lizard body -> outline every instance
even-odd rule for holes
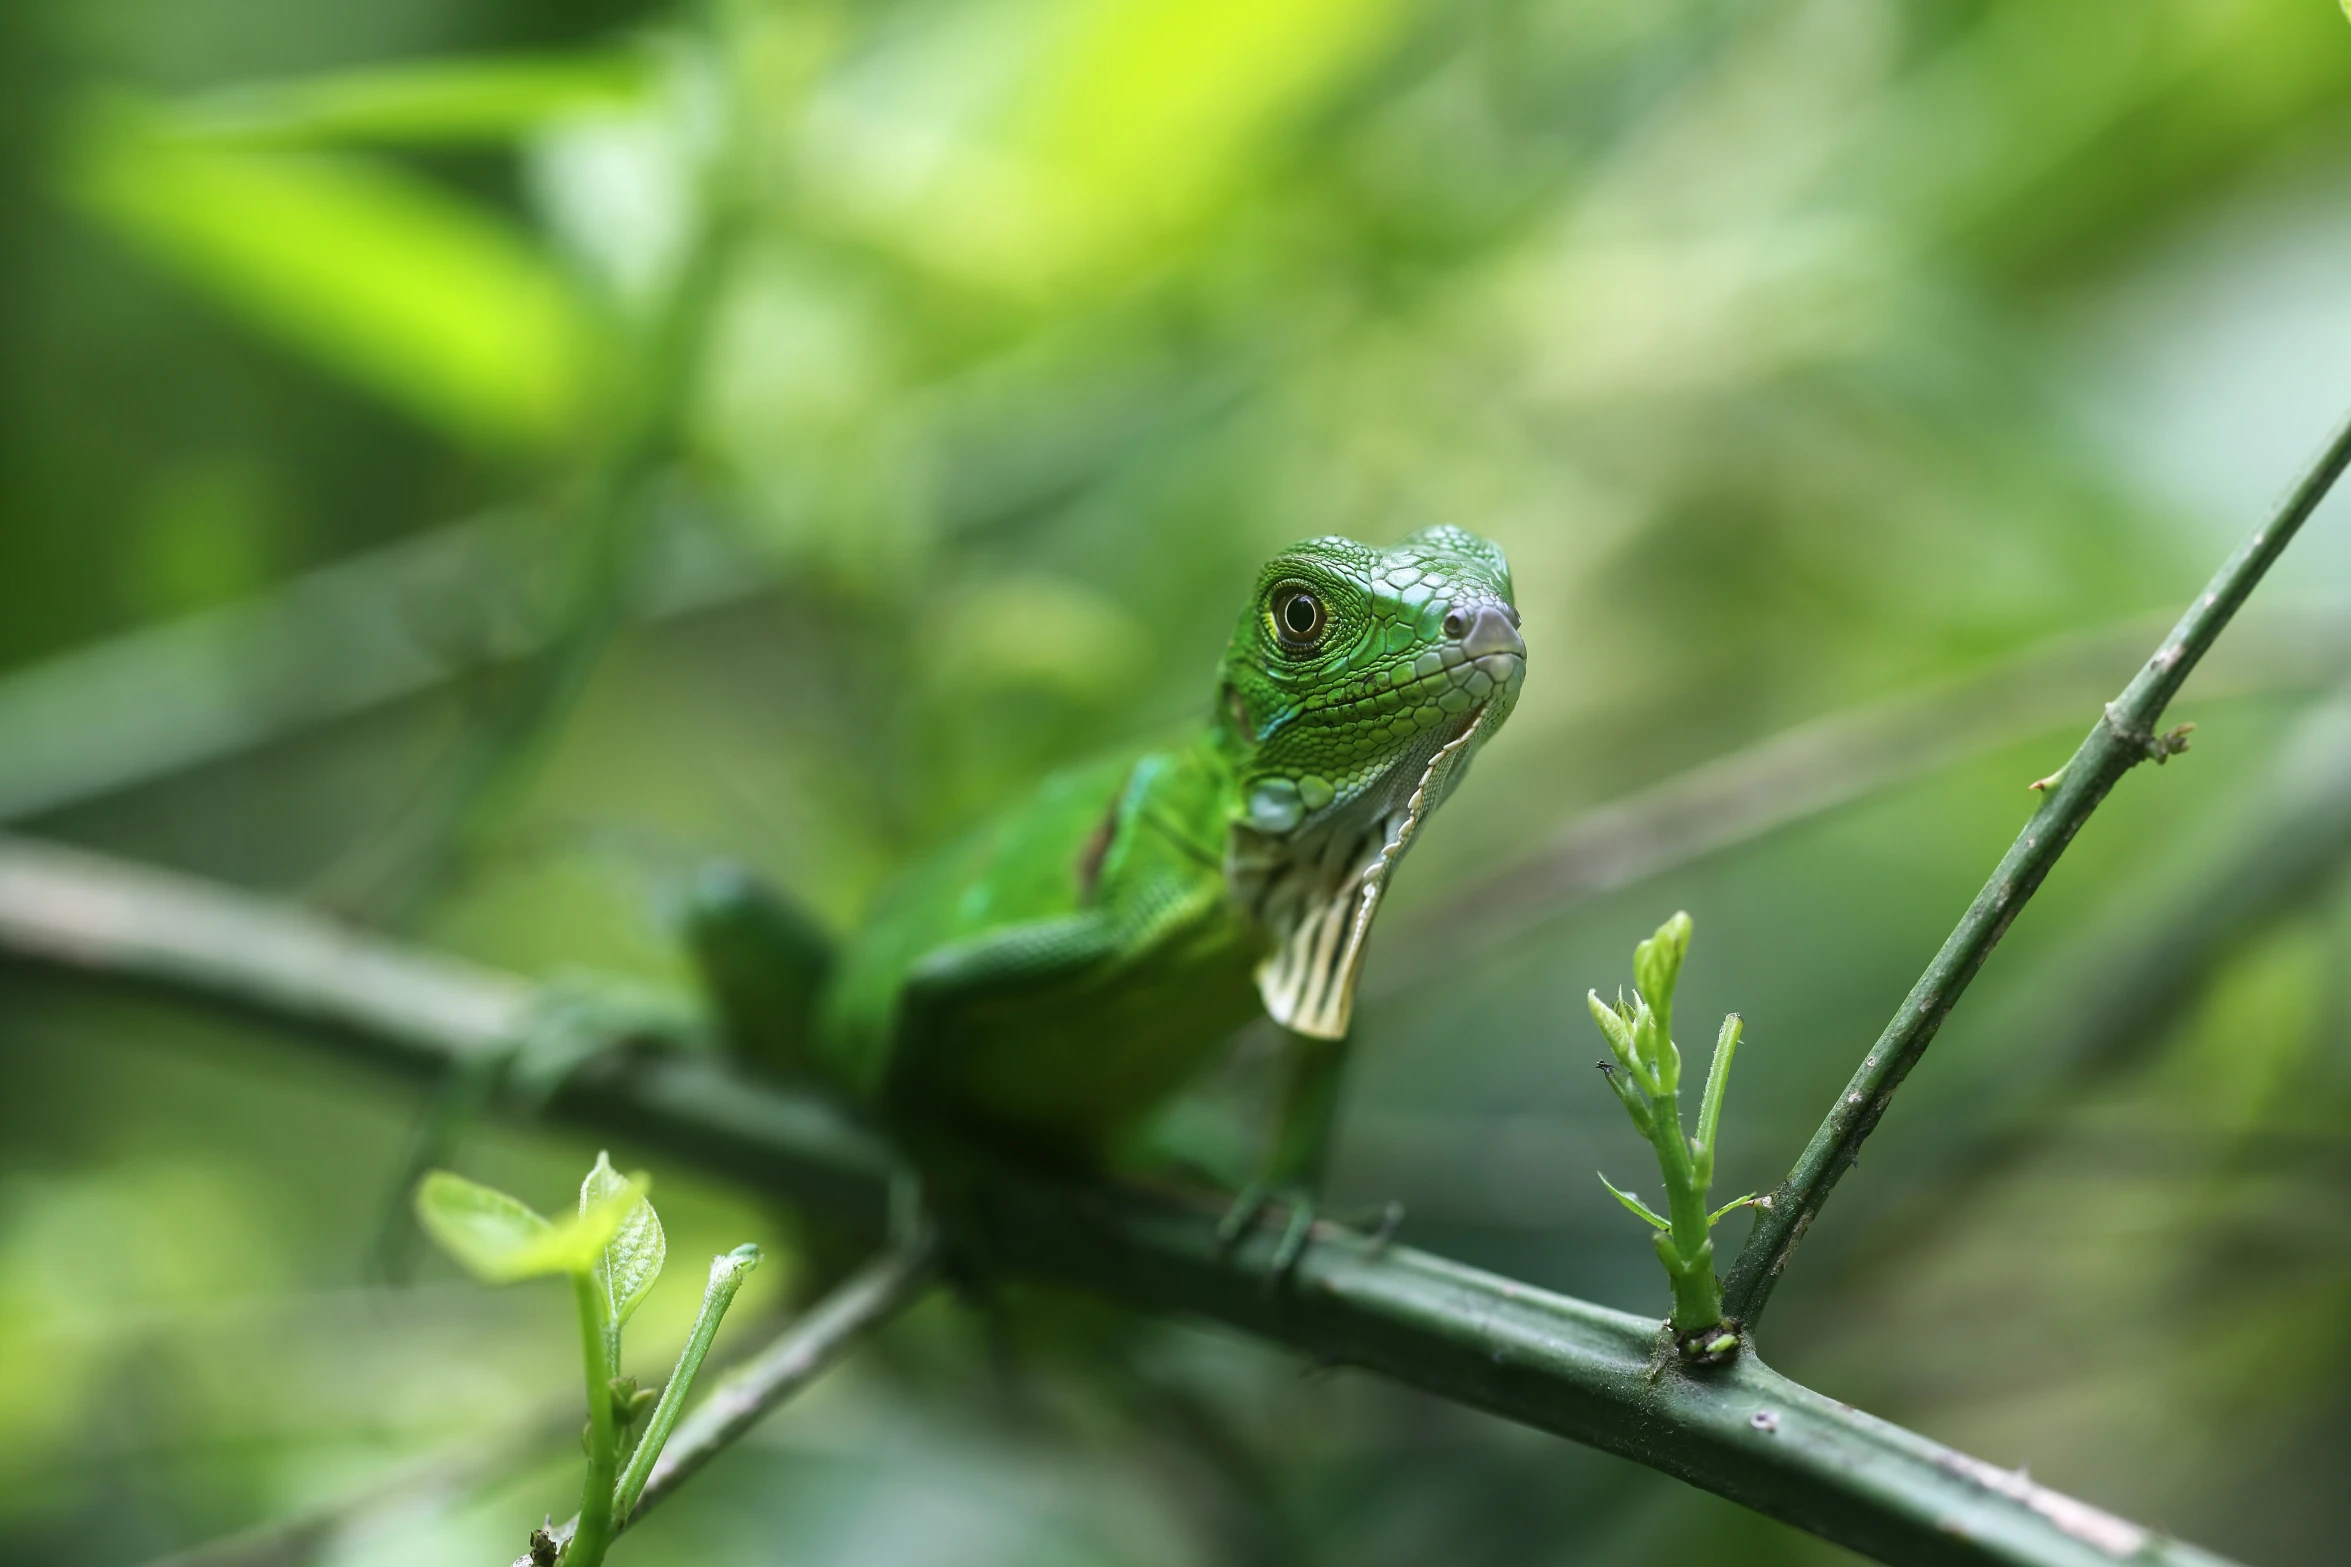
[[[1303,541],[1268,563],[1226,649],[1208,726],[1191,742],[1056,775],[1020,804],[917,867],[880,900],[862,929],[829,964],[789,911],[764,907],[740,886],[706,902],[688,929],[731,1033],[759,1037],[898,1125],[976,1136],[1068,1164],[1100,1165],[1262,1009],[1305,1044],[1344,1039],[1367,934],[1397,862],[1517,698],[1525,659],[1507,564],[1496,546],[1463,530],[1439,526],[1384,551],[1339,537]]]

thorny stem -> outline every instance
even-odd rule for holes
[[[2351,420],[2346,420],[2273,517],[2228,559],[2115,702],[2110,703],[2066,765],[2041,783],[2043,801],[1868,1053],[1782,1184],[1757,1206],[1757,1219],[1730,1275],[1726,1304],[1729,1319],[1752,1333],[1791,1254],[1960,996],[2075,835],[2121,776],[2144,759],[2160,762],[2185,747],[2184,730],[2161,736],[2155,727],[2181,685],[2351,461]]]
[[[1690,1145],[1683,1135],[1677,1094],[1669,1093],[1651,1101],[1650,1139],[1657,1153],[1667,1193],[1670,1230],[1656,1232],[1656,1249],[1671,1281],[1674,1301],[1671,1323],[1677,1332],[1687,1334],[1715,1325],[1722,1319],[1720,1282],[1715,1275],[1704,1188],[1696,1181]]]

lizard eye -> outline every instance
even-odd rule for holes
[[[1326,612],[1321,599],[1309,589],[1299,584],[1284,584],[1275,590],[1270,603],[1271,619],[1277,640],[1285,650],[1296,652],[1309,650],[1320,637],[1326,623]]]

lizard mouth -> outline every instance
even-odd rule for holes
[[[1481,704],[1462,715],[1450,735],[1435,746],[1400,799],[1316,843],[1288,843],[1251,832],[1237,832],[1229,874],[1244,902],[1276,938],[1275,949],[1258,966],[1254,975],[1267,1012],[1282,1025],[1312,1038],[1339,1039],[1347,1033],[1367,937],[1392,873],[1426,817],[1440,800],[1484,724],[1490,704]]]

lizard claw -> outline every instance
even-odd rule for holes
[[[1228,1254],[1251,1229],[1270,1203],[1273,1192],[1264,1182],[1252,1181],[1243,1187],[1218,1223],[1216,1234],[1216,1253],[1220,1258]]]
[[[1313,1194],[1302,1187],[1278,1186],[1255,1180],[1243,1188],[1217,1226],[1217,1254],[1226,1257],[1277,1202],[1286,1210],[1286,1217],[1269,1264],[1264,1287],[1271,1294],[1286,1285],[1307,1248],[1319,1210]]]
[[[1266,1285],[1269,1293],[1286,1286],[1311,1243],[1313,1226],[1324,1215],[1314,1194],[1306,1188],[1252,1182],[1241,1191],[1218,1224],[1216,1253],[1226,1257],[1277,1201],[1287,1212],[1283,1228],[1269,1263]],[[1391,1244],[1406,1215],[1402,1202],[1388,1201],[1360,1216],[1340,1219],[1350,1227],[1366,1229],[1370,1255],[1377,1256]]]
[[[1302,1191],[1287,1193],[1289,1214],[1288,1222],[1271,1260],[1265,1286],[1267,1294],[1277,1293],[1287,1285],[1304,1255],[1318,1214],[1313,1196]]]

